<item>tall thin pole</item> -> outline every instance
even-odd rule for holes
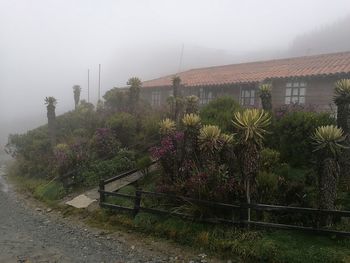
[[[101,82],[101,64],[99,64],[99,79],[98,94],[98,101],[100,101],[100,96]]]
[[[87,82],[88,86],[88,102],[90,102],[90,80],[89,82],[90,69],[88,69],[88,84]]]
[[[182,46],[181,51],[179,64],[178,73],[181,71],[182,65],[183,56],[184,48],[184,44],[182,44]]]

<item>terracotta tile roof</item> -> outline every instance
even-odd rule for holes
[[[350,73],[350,52],[338,53],[319,55],[264,61],[236,64],[194,69],[177,74],[181,78],[183,86],[215,85],[241,83],[260,82],[267,79],[313,76],[322,75],[329,75],[345,73]],[[171,86],[173,75],[163,77],[143,82],[143,87]]]

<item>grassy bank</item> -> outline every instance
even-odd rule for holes
[[[65,194],[63,187],[59,183],[42,179],[23,177],[18,175],[15,166],[11,167],[8,174],[10,180],[16,185],[19,190],[30,192],[35,198],[61,210],[64,216],[82,215],[90,225],[109,230],[132,230],[150,236],[171,240],[185,246],[200,250],[207,254],[218,256],[224,259],[230,259],[234,262],[350,262],[350,239],[338,239],[330,237],[303,234],[299,232],[283,231],[270,231],[252,230],[248,231],[222,225],[215,225],[192,222],[169,216],[159,216],[146,213],[140,213],[134,218],[130,214],[103,210],[99,210],[92,212],[82,209],[78,209],[56,205]],[[154,190],[154,183],[157,177],[157,173],[152,173],[137,184],[147,190]],[[118,198],[112,201],[118,204],[126,206],[133,206],[133,201]],[[131,194],[135,193],[135,186],[130,185],[120,189],[122,193]]]

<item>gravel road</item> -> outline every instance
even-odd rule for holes
[[[39,209],[34,209],[26,204],[13,190],[6,182],[0,169],[0,263],[23,262],[92,262],[96,263],[101,262],[167,262],[171,261],[176,262],[199,262],[195,258],[178,261],[170,255],[178,252],[169,253],[157,251],[158,250],[148,246],[143,247],[141,240],[134,246],[124,240],[98,232],[85,226],[73,223],[66,219],[57,216],[53,216],[53,212],[49,213],[45,208]]]

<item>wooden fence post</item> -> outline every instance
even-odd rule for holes
[[[246,204],[243,198],[240,203],[240,226],[242,227],[246,227],[245,221],[249,220],[248,219],[248,209]]]
[[[99,186],[100,194],[100,203],[104,203],[105,201],[105,194],[102,192],[105,191],[105,185],[104,180],[100,180]]]
[[[141,198],[142,192],[141,194],[141,189],[137,189],[136,191],[135,198],[134,207],[133,216],[135,217],[138,213],[140,209]]]

